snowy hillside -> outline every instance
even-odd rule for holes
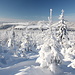
[[[43,45],[47,38],[47,35],[49,35],[48,25],[49,26],[48,22],[44,22],[43,20],[43,23],[39,22],[35,23],[36,24],[32,23],[32,25],[26,25],[28,26],[22,25],[28,28],[26,29],[16,29],[14,28],[22,26],[21,27],[23,26],[21,25],[15,25],[15,27],[9,25],[9,27],[7,28],[1,29],[0,32],[1,36],[0,34],[0,75],[57,75],[59,74],[55,74],[48,69],[44,68],[40,68],[38,63],[36,63],[36,60],[39,55],[38,54],[39,51],[42,45]],[[74,68],[73,70],[70,66],[69,69],[66,65],[62,65],[60,66],[62,73],[61,71],[61,75],[74,75],[75,73]],[[71,40],[72,44],[73,43],[75,42],[74,38],[75,40],[75,32],[73,31],[68,31],[68,35]],[[45,29],[45,27],[44,26],[48,27],[47,28],[47,29],[42,31],[42,28],[43,27],[44,27],[43,29]],[[70,26],[71,27],[72,27],[71,23]],[[25,50],[26,48],[26,52]],[[29,29],[30,28],[32,29]],[[38,29],[35,29],[36,28]]]
[[[52,23],[52,18],[53,17],[48,17],[49,22],[47,21],[27,22],[25,23],[1,23],[0,28],[0,75],[75,75],[75,28],[73,27],[75,24],[73,23],[66,22],[64,19],[64,12],[62,9],[62,12],[59,18],[59,21],[55,23]],[[52,9],[50,9],[50,12],[52,13]],[[52,16],[52,14],[49,14],[51,15]]]

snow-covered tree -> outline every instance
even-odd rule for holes
[[[46,36],[47,39],[41,47],[41,50],[39,52],[39,58],[35,61],[39,63],[41,67],[45,67],[50,69],[51,71],[55,73],[56,71],[57,73],[58,67],[63,61],[63,58],[65,63],[65,61],[69,61],[72,63],[68,64],[68,67],[70,67],[70,66],[74,68],[75,68],[75,63],[74,65],[75,59],[75,52],[74,48],[75,50],[74,46],[71,45],[68,35],[67,28],[67,24],[66,26],[63,13],[63,9],[62,12],[60,16],[60,21],[58,23],[54,24],[53,23],[54,27],[56,24],[55,30],[57,31],[52,30],[53,28],[52,24],[50,28],[52,28],[47,31],[50,31],[50,35],[48,35],[48,39]],[[47,34],[46,35],[47,37]]]
[[[62,53],[64,57],[63,61],[64,60],[66,62],[70,62],[66,65],[69,67],[75,68],[75,45],[70,45],[72,46],[67,48],[66,46],[66,48],[62,48],[61,54]],[[70,42],[70,44],[71,44],[71,43]]]
[[[59,65],[62,63],[63,59],[62,61],[63,57],[61,53],[61,48],[62,50],[60,43],[59,42],[53,34],[53,33],[52,29],[47,30],[50,31],[48,37],[46,33],[45,36],[46,34],[45,38],[46,36],[46,41],[44,43],[41,47],[41,50],[39,52],[39,58],[35,61],[39,63],[41,67],[49,68],[52,72],[56,73],[58,71],[59,67]]]
[[[57,42],[53,36],[51,36],[51,38],[46,41],[48,42],[45,42],[42,46],[40,51],[39,52],[39,58],[35,61],[41,64],[39,65],[42,67],[44,67],[49,68],[51,71],[55,73],[57,71],[58,67],[62,62],[63,57],[61,53],[60,54],[61,47],[58,42]]]
[[[61,48],[61,52],[64,57],[64,61],[67,62],[69,61],[70,62],[72,63],[66,65],[69,67],[72,66],[70,67],[75,68],[75,63],[74,65],[75,59],[75,45],[73,44],[72,46],[72,42],[71,44],[70,40],[68,36],[67,25],[65,23],[63,12],[64,12],[62,9],[62,12],[59,19],[60,19],[59,27],[58,25],[57,28],[58,28],[56,32],[57,32],[57,36],[56,37],[58,41],[61,45],[62,49]]]

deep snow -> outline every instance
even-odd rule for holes
[[[29,30],[29,32],[27,31],[26,33],[28,33],[30,37],[31,35],[34,40],[35,38],[35,41],[33,41],[34,45],[36,42],[37,46],[37,50],[35,51],[31,51],[27,53],[26,52],[27,58],[26,60],[24,57],[22,59],[18,59],[17,61],[12,64],[11,62],[10,65],[8,63],[7,67],[6,67],[1,68],[0,66],[0,75],[75,75],[75,69],[71,68],[72,67],[67,67],[66,65],[68,63],[70,63],[66,61],[66,62],[67,63],[63,65],[60,66],[60,67],[62,70],[63,71],[59,74],[55,74],[48,69],[46,68],[42,68],[41,69],[40,64],[36,63],[36,59],[40,56],[38,55],[39,47],[38,49],[39,45],[41,48],[41,46],[44,42],[44,39],[46,40],[47,40],[46,37],[44,38],[45,35],[46,34],[47,34],[49,33],[45,31],[42,32],[41,28],[38,27],[43,27],[41,26],[37,27],[39,28],[39,30]],[[2,43],[2,45],[6,48],[7,45],[5,45],[5,40],[8,40],[6,39],[12,36],[11,33],[12,33],[11,28],[6,29],[8,30],[0,30],[1,35],[0,36],[0,40],[4,41]],[[25,30],[14,30],[15,32],[16,38],[15,38],[17,46],[19,42],[20,45],[20,41],[23,42],[25,41],[25,36],[23,35],[27,35],[25,33]],[[75,32],[69,32],[69,36],[72,43],[74,43],[75,42],[74,38],[75,40]],[[37,26],[39,24],[40,25],[44,24],[42,23],[38,22]],[[32,26],[30,26],[33,28],[36,28]],[[46,24],[44,22],[45,26]],[[43,33],[44,33],[45,33],[44,35]],[[29,29],[29,26],[28,27]]]
[[[29,55],[27,56],[31,57],[29,59],[22,62],[20,62],[11,66],[3,68],[0,68],[0,75],[60,75],[60,74],[54,74],[48,69],[44,68],[40,68],[38,63],[35,62],[37,57],[38,57],[38,54],[36,53],[31,53],[33,52],[27,54]],[[62,75],[75,75],[75,70],[70,67],[71,68],[69,68],[64,65],[63,65],[59,67],[62,67],[63,72],[61,74]]]

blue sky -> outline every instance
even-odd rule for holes
[[[71,20],[74,21],[75,21],[75,17],[74,19],[75,15],[75,0],[0,0],[0,18],[13,19],[17,19],[32,20],[47,20],[47,18],[49,15],[49,10],[50,8],[53,9],[53,16],[54,18],[59,16],[61,12],[62,9],[64,9],[66,18]],[[56,20],[55,18],[54,20]]]

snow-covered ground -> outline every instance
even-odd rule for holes
[[[33,52],[29,53],[28,52],[29,59],[26,60],[18,63],[11,66],[6,67],[4,68],[0,68],[0,75],[61,75],[59,74],[54,74],[48,69],[44,68],[40,68],[38,63],[36,63],[36,59],[38,56],[38,54],[36,53],[31,53]],[[68,68],[67,66],[63,65],[61,66],[63,71],[61,74],[62,75],[75,75],[75,69],[70,68],[72,67]]]
[[[33,23],[28,23],[26,22],[23,26],[25,25],[26,29],[27,28],[29,29],[28,30],[24,29],[23,30],[19,30],[13,29],[13,27],[12,26],[8,28],[4,29],[1,29],[0,32],[0,75],[75,75],[75,69],[71,68],[72,67],[67,67],[67,65],[66,64],[71,63],[66,61],[66,63],[59,66],[61,68],[61,72],[59,73],[54,73],[49,69],[45,67],[45,68],[40,67],[40,64],[38,63],[36,63],[36,59],[39,57],[39,53],[38,53],[40,49],[44,43],[47,39],[46,39],[49,34],[47,30],[42,30],[43,26],[45,29],[45,24],[47,28],[49,26],[48,22],[44,22],[43,20],[43,22],[39,21],[40,22],[35,22],[35,25],[33,21]],[[75,31],[69,31],[68,34],[69,38],[72,43],[75,43]],[[66,23],[70,25],[71,28],[71,24],[74,25],[74,23]],[[18,26],[14,26],[17,27],[23,28],[20,25]],[[28,28],[33,28],[31,29]],[[20,24],[19,22],[18,24]],[[21,24],[23,24],[22,22]],[[29,49],[28,47],[29,45]],[[29,25],[30,24],[32,25]],[[37,28],[39,29],[36,29]],[[28,51],[25,51],[26,50]]]

